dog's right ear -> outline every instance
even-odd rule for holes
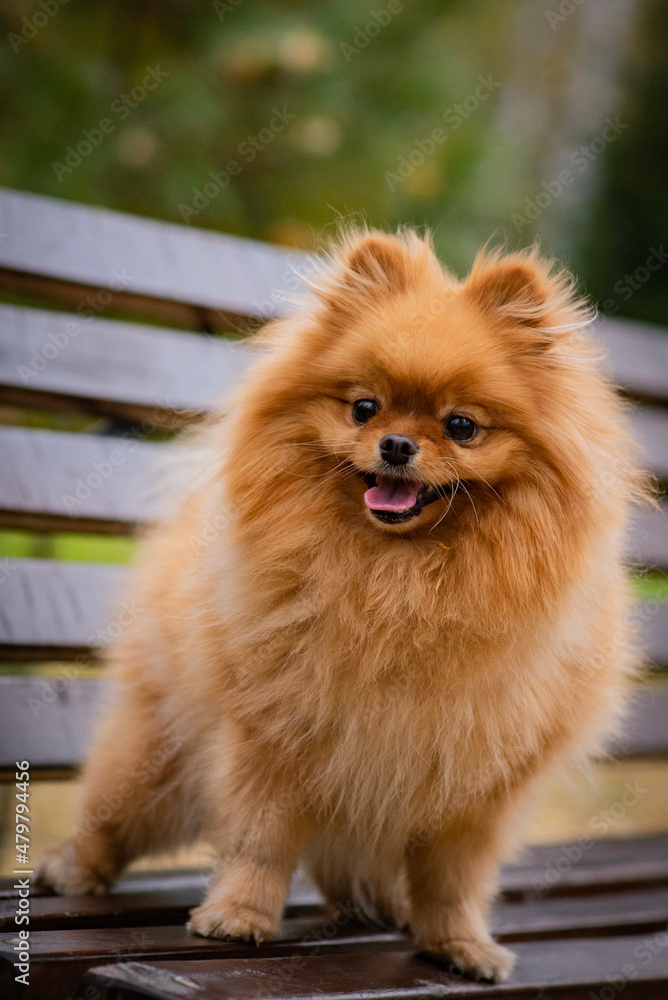
[[[411,253],[407,246],[397,238],[380,233],[371,232],[360,236],[349,238],[336,256],[331,270],[322,284],[315,287],[316,294],[326,306],[329,320],[338,325],[348,325],[363,309],[373,305],[382,296],[394,296],[407,288],[414,263]]]
[[[408,278],[410,259],[408,250],[399,240],[387,235],[374,233],[363,237],[350,247],[343,261],[343,284],[352,290],[377,292],[383,290],[392,293],[405,289]]]

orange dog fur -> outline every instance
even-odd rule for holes
[[[190,928],[200,935],[261,941],[276,935],[292,872],[301,858],[331,904],[352,904],[412,929],[419,948],[479,978],[504,980],[514,956],[492,940],[485,923],[500,864],[510,853],[536,786],[555,765],[593,753],[617,724],[638,659],[632,637],[619,639],[629,606],[623,552],[630,506],[645,496],[645,480],[634,464],[624,404],[597,366],[596,349],[583,329],[588,317],[567,279],[535,254],[481,254],[463,283],[441,268],[426,238],[365,232],[344,238],[309,304],[259,333],[257,362],[226,415],[202,433],[213,472],[170,521],[152,531],[136,572],[135,593],[141,612],[109,656],[120,690],[85,769],[81,821],[73,839],[40,860],[39,878],[59,892],[101,892],[138,856],[205,837],[216,849],[216,875],[203,904],[192,911]],[[374,474],[379,488],[366,497],[393,497],[397,483],[432,499],[413,514],[378,513],[363,499]],[[405,464],[389,466],[378,448],[387,435],[401,435],[418,449]],[[450,428],[467,433],[474,424],[472,440],[453,439]]]

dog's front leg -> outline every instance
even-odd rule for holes
[[[201,936],[260,942],[274,937],[278,930],[292,875],[309,830],[308,820],[291,785],[285,776],[267,775],[267,759],[252,761],[247,753],[244,768],[236,771],[233,782],[228,783],[220,805],[221,814],[218,820],[213,809],[214,821],[205,832],[216,850],[217,861],[214,879],[203,904],[191,912],[188,928]]]
[[[415,837],[407,846],[406,855],[412,911],[411,925],[419,948],[439,960],[453,964],[472,978],[501,982],[508,978],[514,963],[513,953],[494,942],[487,927],[487,912],[495,891],[499,865],[504,852],[506,823],[513,810],[510,803],[489,802],[485,809],[465,818],[459,818],[435,832]]]

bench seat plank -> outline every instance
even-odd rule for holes
[[[560,843],[533,845],[525,849],[520,860],[506,865],[502,871],[501,884],[503,898],[509,901],[584,893],[607,893],[614,887],[626,891],[668,885],[668,836],[657,835],[652,837],[587,839],[578,843]],[[178,868],[174,869],[153,869],[129,871],[112,887],[112,893],[136,893],[179,889],[198,890],[209,882],[210,874],[207,868]],[[0,900],[15,898],[14,876],[0,877]],[[312,888],[308,878],[298,870],[293,879],[293,891],[302,895]],[[30,890],[32,899],[51,894],[46,890],[36,886]]]
[[[80,978],[88,968],[122,957],[124,961],[183,960],[189,962],[208,958],[235,959],[328,953],[354,954],[359,951],[414,950],[414,944],[410,937],[397,931],[369,928],[351,916],[332,920],[324,909],[319,914],[301,915],[298,907],[294,916],[284,919],[278,940],[262,944],[261,953],[247,944],[204,939],[189,933],[184,924],[126,927],[95,927],[33,931],[31,942],[31,996],[36,1000],[50,996],[56,985],[63,995],[73,994]],[[540,902],[498,905],[493,914],[492,923],[497,938],[504,942],[547,940],[569,937],[656,933],[665,927],[668,920],[668,887],[639,893],[621,893],[611,898],[603,896],[544,900]],[[0,938],[0,987],[5,979],[9,988],[17,939],[15,933],[1,933]]]
[[[182,921],[179,925],[93,928],[34,932],[31,941],[30,1000],[51,1000],[55,997],[76,997],[79,980],[90,967],[122,958],[145,961],[177,958],[188,962],[209,957],[226,959],[245,958],[258,952],[247,944],[206,939],[190,934]],[[280,940],[263,943],[262,952],[267,956],[311,954],[324,950],[352,954],[359,950],[410,947],[410,942],[396,931],[379,932],[359,924],[352,924],[334,937],[322,935],[319,931],[323,921],[310,917],[285,920]],[[15,934],[0,934],[0,994],[4,1000],[18,1000],[21,994],[13,990],[14,943],[17,939]]]
[[[114,943],[133,942],[138,950],[145,946],[135,927],[149,927],[157,915],[159,922],[154,927],[154,947],[159,950],[180,946],[184,953],[195,953],[203,938],[186,933],[184,923],[189,909],[202,902],[208,878],[198,886],[188,889],[155,890],[142,893],[114,893],[106,897],[73,898],[46,896],[37,897],[36,920],[30,924],[36,935],[33,956],[71,952],[75,946],[84,949],[96,948],[99,955],[114,953]],[[651,931],[668,924],[668,886],[633,892],[618,891],[614,894],[560,896],[546,896],[539,900],[497,903],[491,916],[495,936],[508,941],[633,932],[634,928]],[[331,919],[317,892],[310,888],[292,888],[280,936],[283,942],[322,941],[321,924]],[[358,938],[371,939],[381,931],[365,926],[352,913],[333,922],[337,928]],[[15,938],[16,928],[0,933],[0,956],[7,954],[8,946]],[[399,943],[405,936],[391,929],[384,929],[388,939]],[[226,954],[230,951],[229,943],[216,942]],[[58,923],[58,908],[62,913],[62,922]]]
[[[668,949],[665,945],[666,933],[660,930],[656,935],[635,935],[597,939],[520,943],[514,949],[519,960],[509,983],[496,985],[471,983],[411,951],[387,951],[340,956],[327,954],[314,957],[300,957],[298,962],[285,958],[253,958],[248,960],[144,963],[132,962],[93,968],[82,981],[100,988],[102,998],[118,1000],[149,996],[169,1000],[187,1000],[204,997],[208,1000],[244,1000],[252,998],[313,997],[352,1000],[388,998],[395,1000],[431,1000],[435,997],[473,997],[515,1000],[532,998],[574,1000],[609,984],[612,976],[621,982],[626,1000],[665,1000],[668,977]]]
[[[535,845],[525,848],[520,859],[503,867],[501,884],[504,898],[513,901],[528,898],[569,894],[580,892],[608,892],[614,885],[625,891],[668,885],[668,835],[651,837],[586,839],[578,843],[556,843]],[[198,889],[207,884],[211,873],[205,868],[179,868],[136,870],[127,872],[113,887],[112,893],[135,893],[177,889]],[[15,894],[13,876],[0,877],[0,899],[14,898]],[[298,871],[293,880],[293,891],[303,893],[312,887],[307,877]],[[50,894],[47,890],[36,887],[30,890],[33,898]]]
[[[257,241],[154,220],[9,189],[0,189],[0,231],[6,236],[0,243],[0,267],[10,272],[10,279],[18,272],[101,289],[113,288],[115,281],[126,293],[254,318],[279,309],[270,296],[290,283],[290,264],[298,265],[302,257],[300,253]]]
[[[134,891],[114,891],[104,896],[86,896],[66,897],[51,895],[31,895],[30,920],[30,931],[74,929],[79,928],[101,928],[158,924],[180,924],[185,920],[190,909],[202,901],[209,879],[208,873],[202,872],[201,876],[190,885]],[[287,917],[322,915],[322,899],[311,884],[302,878],[293,881],[285,912]],[[16,931],[14,917],[16,902],[11,896],[0,901],[0,911],[5,919],[3,931]]]
[[[523,861],[503,866],[500,887],[502,900],[508,904],[553,898],[602,895],[607,899],[613,889],[630,900],[633,894],[668,887],[668,836],[619,840],[593,840],[583,843],[539,845],[527,850]],[[31,889],[31,916],[41,930],[70,928],[107,926],[110,918],[123,917],[127,925],[150,922],[150,913],[170,909],[173,913],[166,923],[178,923],[187,909],[200,901],[212,875],[207,868],[185,870],[129,872],[118,880],[108,897],[84,897],[70,898],[55,896],[40,888]],[[306,875],[299,870],[293,878],[290,895],[293,916],[307,908],[309,913],[317,912],[322,899]],[[4,921],[1,929],[14,929],[13,920],[16,904],[13,877],[0,879],[0,916]],[[510,909],[507,916],[520,911]]]

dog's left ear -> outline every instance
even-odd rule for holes
[[[583,304],[573,299],[572,282],[567,274],[553,271],[550,263],[535,257],[509,255],[499,259],[479,258],[464,286],[464,293],[492,318],[504,322],[513,329],[526,348],[532,350],[546,349],[556,341],[553,332],[556,325],[577,325]]]
[[[465,284],[465,291],[486,312],[507,317],[511,321],[534,327],[541,326],[549,299],[549,291],[542,280],[539,270],[533,263],[520,257],[510,256],[502,260],[477,263]]]

